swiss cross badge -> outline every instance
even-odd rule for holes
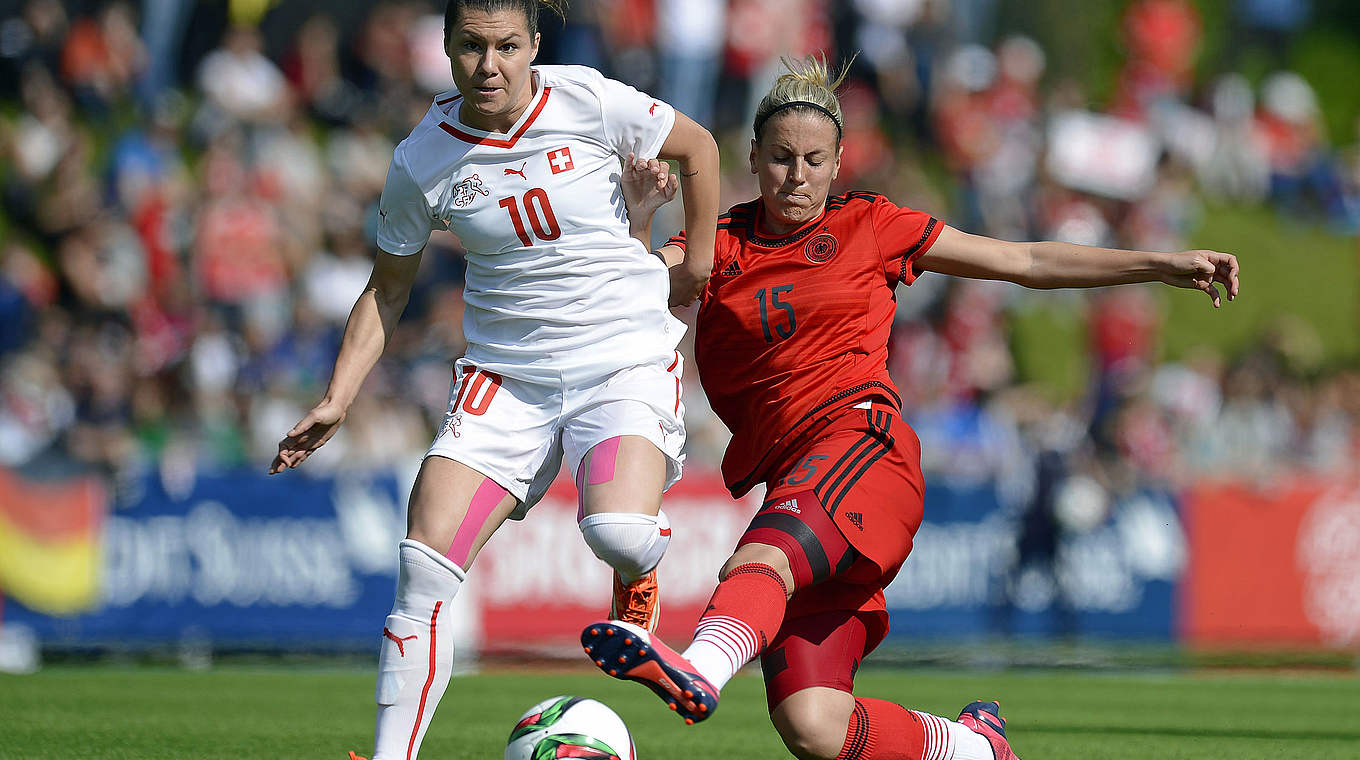
[[[546,154],[553,174],[558,174],[574,169],[574,164],[569,147],[563,147],[550,151]]]

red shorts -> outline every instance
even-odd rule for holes
[[[876,401],[868,408],[846,408],[821,428],[789,459],[782,478],[767,484],[766,501],[737,545],[759,543],[777,546],[789,559],[796,585],[782,627],[761,658],[767,674],[767,697],[771,707],[796,691],[816,685],[850,690],[859,661],[881,642],[888,629],[883,591],[908,555],[923,516],[923,491],[918,438],[894,408]]]
[[[827,687],[852,693],[854,677],[863,658],[879,644],[887,631],[887,618],[885,612],[827,611],[785,620],[778,633],[761,655],[762,672],[765,682],[768,708],[771,712],[782,701],[796,692],[813,687]]]

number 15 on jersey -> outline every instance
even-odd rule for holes
[[[769,289],[763,288],[759,289],[755,297],[759,303],[761,324],[765,341],[773,344],[776,335],[781,339],[786,339],[792,336],[797,327],[795,311],[791,303],[781,300],[781,294],[792,293],[793,285],[780,285]],[[771,309],[782,311],[786,313],[786,323],[777,323],[771,326]]]

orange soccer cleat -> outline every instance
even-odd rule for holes
[[[349,760],[368,760],[365,757],[358,755],[353,751],[349,751]]]
[[[617,572],[614,573],[613,594],[609,615],[609,619],[625,621],[649,632],[654,632],[659,624],[660,614],[659,586],[657,578],[657,570],[653,568],[651,572],[629,584],[624,584]]]

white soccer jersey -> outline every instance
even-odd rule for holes
[[[631,152],[644,159],[656,156],[675,120],[673,108],[590,68],[578,66],[538,66],[534,68],[535,94],[525,113],[507,134],[490,133],[464,125],[458,117],[462,98],[455,92],[441,94],[413,132],[397,147],[381,198],[377,240],[380,249],[399,256],[417,253],[426,245],[432,228],[451,229],[467,249],[464,328],[468,343],[466,358],[476,366],[530,381],[573,383],[671,356],[685,328],[667,309],[669,281],[664,263],[628,234],[628,221],[618,182],[622,158]]]

